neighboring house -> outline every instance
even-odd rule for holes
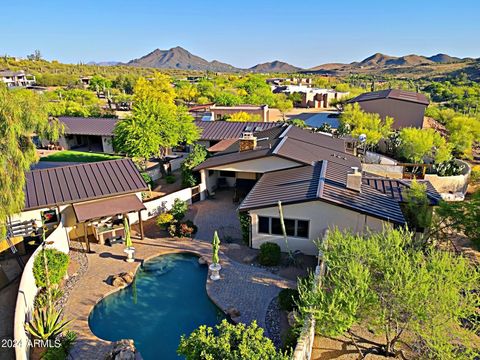
[[[235,187],[234,201],[244,200],[239,205],[239,211],[247,213],[251,219],[250,244],[253,248],[259,248],[263,242],[276,242],[285,252],[287,249],[281,231],[278,207],[278,200],[282,202],[290,250],[299,250],[304,253],[314,255],[317,251],[314,241],[322,236],[326,229],[333,226],[343,229],[350,229],[360,232],[370,229],[380,230],[387,225],[403,225],[405,221],[400,207],[401,191],[409,184],[404,181],[392,181],[388,179],[366,176],[360,171],[361,164],[358,158],[345,152],[345,144],[342,140],[304,130],[296,127],[282,125],[255,134],[245,132],[241,138],[224,150],[215,154],[197,167],[200,172],[202,181],[200,187],[202,199],[222,187]],[[435,204],[438,198],[434,189],[429,185],[432,204]]]
[[[275,93],[283,93],[287,95],[287,96],[292,94],[297,93],[301,95],[301,99],[300,103],[294,104],[298,107],[309,108],[327,108],[331,106],[330,103],[333,100],[340,99],[348,95],[348,92],[338,92],[332,89],[312,88],[302,85],[284,85],[280,86],[274,86],[272,90]]]
[[[43,216],[48,229],[53,230],[62,218],[62,222],[67,229],[69,238],[84,238],[88,249],[88,240],[95,239],[101,243],[109,239],[123,235],[123,223],[120,217],[133,213],[138,213],[145,209],[140,192],[147,191],[148,187],[133,162],[129,159],[116,160],[65,166],[30,171],[26,174],[25,195],[25,203],[23,211],[13,217],[13,222],[36,223],[40,228]]]
[[[30,86],[35,84],[36,80],[34,75],[28,74],[23,71],[18,71],[4,70],[0,72],[0,80],[8,86],[6,87],[25,87]]]
[[[65,149],[84,151],[90,151],[108,153],[114,153],[113,144],[113,132],[118,120],[117,118],[93,118],[71,117],[58,117],[59,121],[64,125],[64,133],[58,141],[58,145]],[[45,140],[43,145],[46,145]]]
[[[213,120],[223,120],[236,113],[243,112],[249,114],[250,116],[257,117],[258,121],[265,122],[269,122],[269,109],[268,105],[248,105],[248,104],[233,106],[222,106],[214,104],[215,105],[210,106],[211,118]]]
[[[358,103],[365,112],[374,113],[378,113],[383,120],[387,116],[394,118],[393,129],[400,129],[406,127],[424,128],[424,116],[426,107],[429,105],[429,101],[424,94],[396,89],[390,89],[388,90],[377,91],[362,94],[348,101],[350,103]]]
[[[279,123],[269,122],[241,122],[219,121],[195,121],[195,125],[201,129],[200,139],[196,142],[206,147],[211,152],[217,152],[225,149],[239,139],[243,132],[259,132],[271,128],[279,126]],[[214,146],[216,148],[210,148]]]

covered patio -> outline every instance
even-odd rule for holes
[[[83,232],[83,240],[85,243],[87,252],[91,252],[90,242],[92,238],[101,245],[110,244],[115,241],[123,239],[125,234],[125,218],[129,227],[131,219],[128,215],[136,213],[138,218],[140,239],[144,239],[143,223],[141,215],[141,211],[146,209],[141,200],[134,194],[117,197],[74,204],[72,205],[77,221],[76,227],[82,228]]]

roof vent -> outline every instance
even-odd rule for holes
[[[359,171],[358,167],[352,167],[353,173],[351,173],[347,174],[347,183],[346,185],[347,189],[353,190],[361,193],[362,175],[360,171]]]

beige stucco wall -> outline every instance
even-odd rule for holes
[[[312,201],[303,203],[287,205],[283,205],[284,218],[289,219],[309,220],[309,238],[297,238],[290,236],[288,238],[289,247],[291,251],[299,250],[303,253],[311,255],[318,255],[318,250],[314,242],[322,236],[326,229],[336,227],[342,230],[349,229],[355,232],[360,232],[364,231],[368,228],[374,231],[381,231],[387,223],[377,218],[358,213],[354,211],[323,202],[319,201]],[[258,233],[258,216],[279,217],[278,207],[271,207],[261,209],[251,210],[250,213],[252,220],[252,243],[252,247],[258,249],[263,242],[272,242],[276,243],[281,247],[282,251],[287,251],[283,236],[271,235]]]
[[[289,160],[274,156],[268,156],[268,157],[239,162],[220,166],[210,168],[216,170],[235,171],[240,172],[247,172],[262,173],[299,166],[299,163]]]
[[[392,99],[380,99],[376,100],[372,100],[359,102],[360,107],[366,112],[377,113],[383,118],[387,116],[393,117],[395,120],[393,126],[394,129],[399,129],[405,127],[411,127],[422,128],[424,115],[426,106],[421,104]]]

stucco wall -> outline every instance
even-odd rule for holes
[[[239,162],[225,165],[221,166],[213,167],[210,169],[219,170],[232,171],[247,172],[262,173],[299,166],[299,163],[289,160],[274,156],[268,156],[268,157]]]
[[[393,117],[395,120],[393,126],[394,129],[399,129],[405,127],[411,127],[422,128],[424,115],[426,106],[422,104],[414,103],[406,101],[391,99],[379,99],[375,100],[371,100],[359,102],[360,107],[366,112],[377,113],[383,118],[387,116]]]
[[[35,258],[41,250],[39,246],[27,262],[23,271],[18,291],[14,319],[14,340],[16,345],[15,352],[17,360],[25,360],[29,358],[29,337],[24,327],[25,322],[30,321],[33,313],[35,297],[38,291],[33,274],[33,264]],[[48,238],[48,242],[53,242],[53,244],[47,245],[47,248],[53,248],[68,254],[69,250],[69,242],[67,234],[67,230],[61,221],[59,225]]]
[[[105,153],[112,154],[114,153],[113,144],[113,137],[111,136],[102,136],[103,152]]]
[[[288,240],[290,251],[299,250],[305,254],[316,255],[318,251],[314,241],[320,238],[328,228],[337,226],[340,229],[350,229],[355,232],[361,232],[368,228],[375,231],[381,231],[385,223],[382,220],[362,214],[340,207],[319,201],[312,201],[303,203],[287,205],[283,205],[284,219],[290,219],[309,220],[309,238],[296,238],[289,235]],[[262,216],[279,217],[278,207],[271,207],[267,208],[252,210],[249,212],[252,218],[252,248],[259,248],[262,243],[267,242],[272,242],[276,243],[281,247],[282,251],[287,251],[283,236],[273,235],[258,233],[258,216]]]

